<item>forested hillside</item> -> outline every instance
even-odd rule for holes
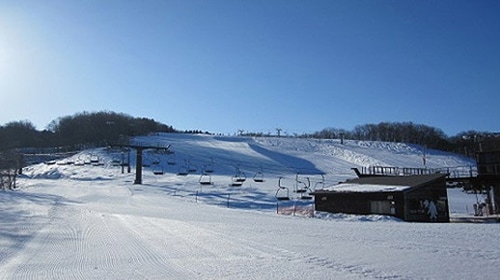
[[[0,127],[0,150],[31,147],[35,148],[52,147],[63,147],[67,149],[79,149],[83,146],[98,146],[107,145],[119,141],[120,139],[134,136],[143,135],[154,132],[174,132],[173,127],[154,121],[156,120],[145,118],[135,118],[128,115],[111,112],[103,112],[89,113],[85,112],[70,116],[62,117],[51,122],[46,129],[42,131],[38,131],[30,121],[20,121],[12,122]]]
[[[71,150],[78,150],[86,146],[103,146],[135,136],[158,132],[179,132],[169,125],[164,124],[148,118],[139,118],[120,113],[103,111],[91,113],[85,112],[59,118],[53,121],[43,131],[38,131],[30,121],[13,121],[0,127],[0,151],[16,148],[27,148],[61,147]],[[497,134],[489,132],[470,131],[462,132],[454,136],[448,136],[440,129],[420,124],[415,124],[411,122],[383,122],[378,124],[372,124],[358,125],[351,131],[343,129],[327,128],[310,134],[294,135],[296,137],[327,139],[342,139],[410,143],[424,146],[429,148],[453,152],[473,157],[482,138]],[[244,133],[240,130],[240,135],[253,136],[274,136],[269,134],[259,133]],[[183,132],[188,133],[202,133],[201,130],[194,129]]]

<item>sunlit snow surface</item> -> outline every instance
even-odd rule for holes
[[[130,174],[112,161],[123,157],[120,151],[104,149],[87,150],[67,160],[73,162],[98,156],[101,165],[39,164],[24,168],[24,175],[18,179],[19,190],[0,192],[0,279],[479,279],[497,279],[500,272],[500,224],[452,223],[448,224],[408,223],[386,216],[360,216],[324,213],[313,213],[312,201],[302,201],[294,190],[306,186],[311,189],[328,187],[356,176],[349,168],[378,165],[421,167],[423,151],[417,146],[391,143],[348,141],[342,146],[338,140],[316,140],[281,138],[245,138],[166,134],[141,138],[137,140],[152,145],[170,144],[173,154],[160,154],[146,150],[145,162],[159,162],[143,169],[143,185],[135,184],[135,166]],[[472,205],[485,197],[466,194],[459,189],[449,189],[450,215],[455,216],[471,215]],[[467,168],[475,163],[469,159],[437,151],[426,150],[426,164],[431,168],[460,166]],[[275,196],[279,185],[289,189],[290,201],[277,203]],[[236,177],[247,179],[239,188],[230,186]],[[177,176],[178,171],[189,168],[197,170],[186,176]],[[253,181],[255,175],[263,175],[264,182]],[[161,170],[164,175],[153,175],[154,170]],[[131,153],[131,160],[135,165],[135,154]],[[213,184],[200,185],[200,180]],[[212,173],[201,174],[209,168]]]

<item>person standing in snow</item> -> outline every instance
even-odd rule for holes
[[[433,221],[437,220],[438,214],[437,208],[434,202],[432,201],[430,201],[428,205],[428,209],[427,213],[428,213],[431,220],[432,221]]]

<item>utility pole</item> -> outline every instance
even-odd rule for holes
[[[279,136],[280,138],[280,136],[282,129],[280,128],[276,128],[278,138]]]

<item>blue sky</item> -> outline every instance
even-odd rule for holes
[[[198,129],[218,133],[235,133],[240,129],[251,132],[275,132],[278,127],[291,134],[317,131],[329,127],[349,129],[369,123],[410,121],[442,129],[449,137],[466,130],[499,131],[500,103],[500,1],[463,1],[457,0],[423,1],[355,1],[297,1],[293,0],[211,1],[154,1],[94,0],[10,1],[0,0],[0,124],[20,120],[30,120],[41,130],[57,118],[85,111],[90,112],[106,110],[155,119],[179,129]]]

